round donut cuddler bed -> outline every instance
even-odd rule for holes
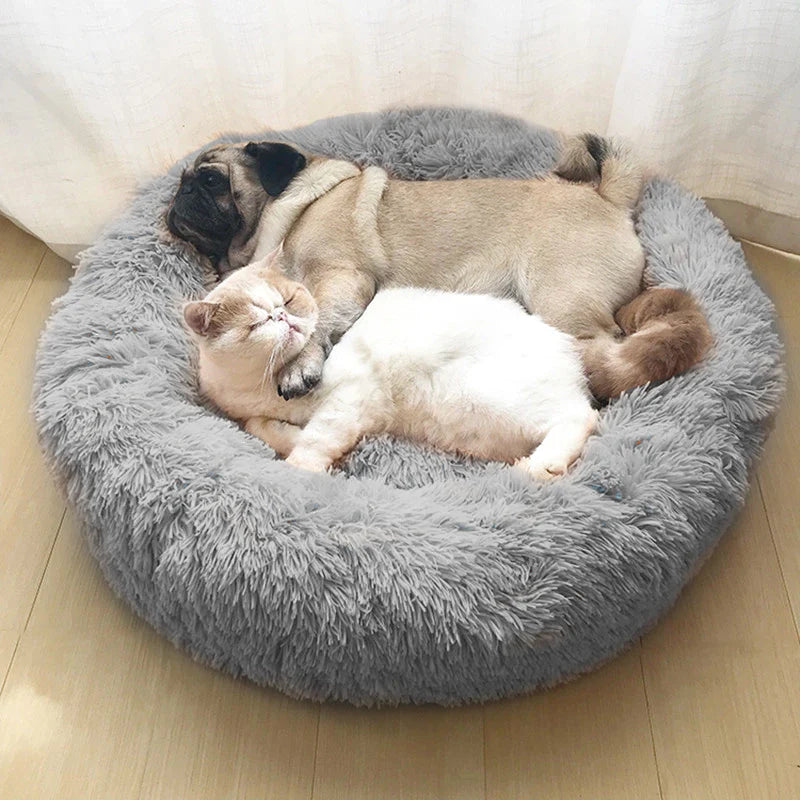
[[[111,585],[143,618],[202,661],[303,698],[344,700],[361,705],[428,702],[451,704],[487,700],[553,684],[597,666],[633,642],[668,609],[740,507],[782,390],[781,348],[771,304],[753,280],[739,246],[699,200],[667,179],[647,183],[636,216],[650,283],[688,288],[702,304],[715,337],[714,350],[701,366],[664,384],[638,388],[608,405],[576,468],[565,478],[542,486],[499,464],[475,463],[383,437],[363,442],[334,475],[303,474],[281,462],[263,443],[205,407],[198,398],[192,345],[182,325],[181,303],[201,296],[210,276],[191,251],[165,238],[163,217],[185,162],[144,188],[133,204],[83,256],[78,273],[47,325],[38,354],[34,406],[41,442],[84,525],[90,548]],[[314,152],[382,166],[402,178],[527,177],[552,169],[559,147],[555,134],[502,116],[462,110],[428,109],[336,118],[267,138],[284,139]]]

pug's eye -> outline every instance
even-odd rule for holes
[[[216,191],[222,189],[227,181],[217,172],[213,170],[206,170],[201,173],[198,179],[199,183],[204,187],[212,191]]]

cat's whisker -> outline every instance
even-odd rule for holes
[[[271,352],[265,364],[260,387],[260,391],[263,393],[267,380],[272,381],[274,370],[274,363],[276,355],[276,349],[274,348]]]
[[[267,380],[271,382],[274,376],[276,362],[278,357],[282,351],[284,344],[282,339],[273,348],[265,365],[260,386],[260,392],[263,393]]]

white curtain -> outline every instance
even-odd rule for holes
[[[137,184],[222,132],[290,127],[330,115],[396,105],[455,104],[494,109],[565,130],[620,134],[632,139],[642,157],[706,196],[734,200],[799,219],[800,211],[800,0],[283,0],[36,0],[4,0],[0,14],[0,210],[64,253],[91,242],[103,225],[123,207]]]

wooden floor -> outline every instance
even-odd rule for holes
[[[298,702],[198,666],[133,616],[106,587],[41,459],[27,411],[35,346],[51,300],[64,292],[71,269],[37,241],[0,219],[0,666],[0,798],[7,800],[242,798],[392,799],[591,800],[790,800],[800,797],[800,321],[800,260],[748,245],[747,252],[762,283],[777,303],[787,344],[791,387],[742,515],[671,614],[634,649],[596,673],[553,691],[510,701],[455,710],[425,708],[373,711]]]

